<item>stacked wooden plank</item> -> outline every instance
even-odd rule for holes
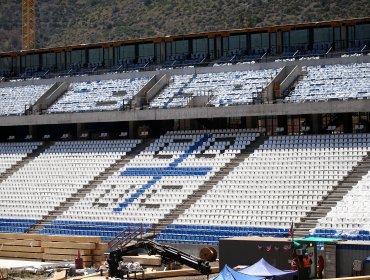
[[[0,233],[0,257],[7,258],[12,258],[29,259],[41,261],[54,261],[58,262],[65,261],[74,261],[79,251],[85,267],[94,266],[100,266],[101,262],[105,260],[104,252],[107,248],[107,243],[102,243],[100,237],[59,236],[32,234],[24,234]]]
[[[38,260],[42,260],[43,256],[43,249],[41,246],[41,241],[43,237],[42,235],[32,234],[24,234],[4,233],[0,233],[0,257],[5,258],[17,258]]]

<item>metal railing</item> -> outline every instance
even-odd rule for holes
[[[112,251],[117,249],[120,247],[124,247],[130,243],[132,241],[140,236],[140,238],[142,238],[145,231],[142,223],[140,226],[136,227],[129,226],[124,230],[117,234],[113,239],[108,242],[109,249]]]

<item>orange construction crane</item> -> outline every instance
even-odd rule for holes
[[[22,49],[34,49],[36,46],[35,34],[36,32],[36,12],[35,10],[36,0],[22,0]]]

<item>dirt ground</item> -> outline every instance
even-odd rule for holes
[[[207,280],[207,278],[208,277],[204,275],[201,275],[197,276],[181,276],[177,277],[163,278],[159,278],[162,280]],[[212,278],[218,275],[219,274],[210,274],[208,278]]]
[[[66,272],[64,271],[55,272],[49,276],[45,273],[46,274],[34,274],[22,271],[0,271],[0,279],[26,280],[60,280],[65,279]],[[166,280],[206,280],[214,277],[218,274],[211,274],[207,279],[207,275],[185,276],[159,278],[157,279]],[[103,280],[107,279],[106,272],[100,277],[100,273],[96,273],[89,275],[83,276],[69,277],[66,279],[77,280],[81,279],[92,280]]]

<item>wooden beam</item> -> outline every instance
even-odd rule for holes
[[[52,248],[44,248],[44,253],[51,254],[55,254],[55,255],[59,254],[64,255],[72,255],[77,256],[78,250],[79,249],[70,249]],[[90,255],[92,255],[92,250],[81,250],[80,248],[80,252],[81,256]]]
[[[49,242],[45,241],[41,243],[41,246],[47,248],[58,248],[75,249],[79,249],[94,250],[96,246],[96,244],[94,243],[84,243],[66,242]]]
[[[108,243],[100,243],[96,244],[96,250],[104,250],[108,249]]]
[[[94,243],[99,243],[101,242],[101,238],[99,237],[94,237],[76,236],[71,236],[53,235],[46,235],[44,239],[44,241],[52,241],[71,242],[75,242]]]
[[[1,253],[1,251],[5,251],[20,252],[36,252],[41,253],[43,252],[43,248],[41,247],[22,246],[12,246],[5,245],[1,246],[0,255]]]
[[[0,239],[15,239],[32,240],[37,240],[41,241],[45,240],[46,236],[45,235],[35,234],[23,234],[5,233],[0,233]]]
[[[21,252],[23,253],[18,252],[0,251],[0,257],[14,258],[31,259],[41,260],[43,256],[43,253]]]
[[[74,261],[76,257],[76,255],[55,254],[48,254],[44,253],[42,258],[45,260],[62,261],[66,261],[64,260],[70,261]],[[93,256],[81,256],[81,257],[85,263],[85,261],[92,262],[93,260]]]
[[[41,245],[41,241],[35,240],[25,240],[7,239],[0,239],[0,245],[5,245],[22,246],[27,246],[40,247]]]

